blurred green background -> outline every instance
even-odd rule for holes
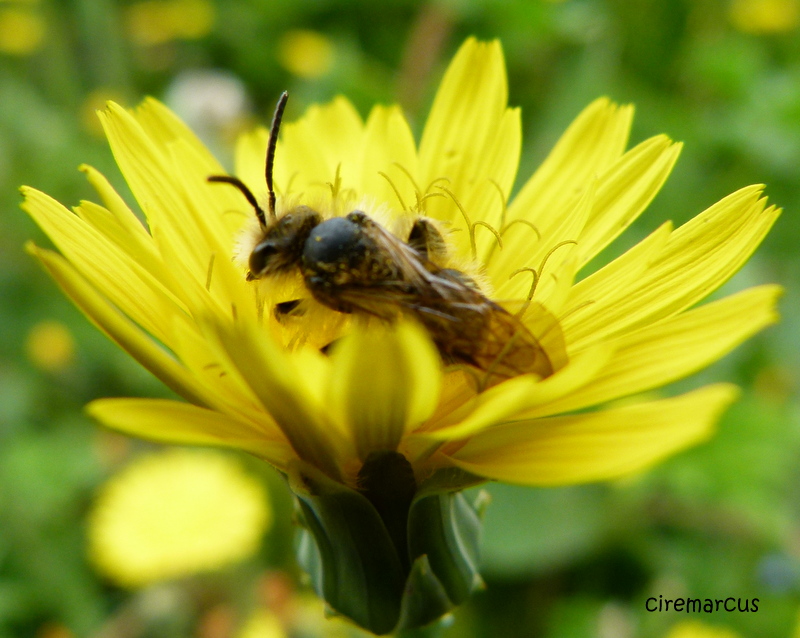
[[[220,572],[133,591],[122,589],[94,570],[86,557],[87,515],[99,486],[133,458],[154,446],[101,431],[81,413],[84,403],[103,396],[167,396],[167,391],[91,326],[22,250],[25,240],[49,243],[19,208],[18,185],[32,185],[69,204],[96,198],[76,167],[85,161],[99,169],[128,196],[93,114],[109,97],[131,107],[147,94],[163,99],[194,128],[229,167],[236,132],[269,119],[277,96],[285,88],[292,94],[286,119],[296,118],[308,104],[346,94],[365,117],[373,102],[402,104],[418,136],[441,72],[466,35],[502,39],[510,78],[510,104],[522,106],[525,139],[519,181],[526,179],[579,110],[600,94],[637,105],[632,144],[662,131],[686,145],[671,179],[646,213],[603,258],[619,253],[669,218],[680,224],[742,185],[760,182],[785,213],[758,253],[721,292],[727,293],[762,282],[785,284],[781,324],[766,330],[707,371],[680,383],[675,392],[713,380],[732,380],[744,388],[742,399],[725,415],[716,438],[640,476],[612,484],[541,490],[492,485],[484,542],[484,574],[489,588],[457,611],[447,637],[645,638],[666,636],[691,619],[750,638],[800,636],[800,429],[797,392],[800,333],[800,214],[800,2],[796,0],[451,0],[427,3],[390,0],[0,0],[0,478],[0,637],[281,636],[343,635],[344,628],[319,623],[320,607],[301,611],[305,588],[293,563],[291,502],[272,471],[243,456],[238,460],[270,489],[276,519],[257,556]],[[657,596],[760,599],[756,613],[647,613],[644,600]],[[261,625],[251,622],[254,610],[284,610],[291,602],[293,620]]]

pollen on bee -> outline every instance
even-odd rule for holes
[[[263,236],[263,231],[260,226],[257,219],[253,216],[249,216],[246,223],[242,227],[239,233],[232,251],[232,261],[244,271],[247,269],[250,255]]]

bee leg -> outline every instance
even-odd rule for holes
[[[413,249],[424,259],[430,261],[435,261],[443,259],[447,254],[446,244],[442,235],[434,223],[427,219],[423,218],[418,218],[414,223],[411,229],[406,243]]]

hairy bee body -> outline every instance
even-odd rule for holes
[[[416,221],[407,241],[402,241],[360,210],[326,220],[308,207],[299,207],[288,212],[265,231],[251,252],[248,279],[259,279],[297,268],[309,293],[316,301],[337,312],[376,317],[385,321],[393,321],[403,314],[413,316],[425,327],[446,363],[468,364],[501,380],[533,371],[543,377],[552,374],[553,367],[544,349],[523,324],[501,306],[487,298],[471,278],[457,270],[438,266],[428,257],[431,250],[440,250],[444,243],[432,224],[423,218]],[[292,312],[297,308],[299,301],[284,306]]]
[[[414,222],[406,240],[401,240],[361,210],[354,210],[345,216],[326,218],[310,206],[300,205],[289,208],[278,218],[272,172],[279,128],[288,96],[284,91],[276,107],[266,154],[266,181],[269,197],[266,213],[246,185],[234,176],[210,176],[209,181],[233,185],[243,194],[254,210],[258,221],[257,235],[247,249],[248,281],[299,272],[310,295],[322,305],[336,312],[372,317],[391,322],[403,315],[414,316],[429,333],[445,363],[466,364],[484,372],[482,387],[522,374],[533,373],[545,378],[555,372],[551,357],[533,334],[516,317],[486,296],[469,276],[458,270],[441,266],[446,250],[445,240],[431,221],[421,217]],[[274,314],[278,319],[302,310],[302,299],[294,299],[276,304]]]

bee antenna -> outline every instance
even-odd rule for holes
[[[288,98],[288,92],[284,91],[281,95],[276,106],[271,125],[266,157],[266,182],[268,190],[268,209],[272,220],[276,219],[276,212],[275,210],[276,198],[273,186],[273,175],[274,159],[277,143],[278,135],[283,115]]]
[[[225,175],[212,175],[207,178],[207,181],[213,183],[226,183],[234,186],[241,192],[254,209],[261,228],[266,228],[266,218],[264,210],[261,208],[252,192],[239,178]]]

